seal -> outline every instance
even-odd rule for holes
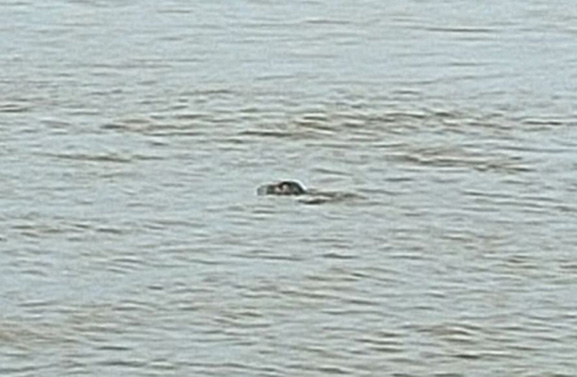
[[[261,186],[257,189],[257,195],[273,195],[294,196],[303,195],[307,193],[307,192],[303,185],[296,181],[281,181],[277,183],[268,184]]]
[[[257,195],[264,195],[287,196],[296,196],[298,202],[305,204],[322,204],[332,202],[339,202],[356,198],[360,198],[360,196],[353,193],[328,191],[321,191],[313,189],[306,189],[302,184],[297,181],[288,180],[284,180],[279,182],[263,185],[257,188]]]

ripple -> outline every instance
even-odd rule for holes
[[[465,34],[493,34],[499,31],[498,29],[494,28],[473,27],[469,26],[454,26],[448,27],[430,26],[426,26],[421,29],[430,32],[448,33]]]
[[[80,161],[101,163],[120,164],[128,164],[137,161],[161,160],[162,157],[155,155],[133,154],[126,154],[114,152],[103,152],[101,153],[43,153],[42,155],[54,158]]]
[[[16,103],[4,103],[0,104],[0,113],[24,113],[30,111],[32,107],[24,104]]]

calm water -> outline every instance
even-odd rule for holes
[[[239,1],[5,0],[0,5],[0,370],[1,376],[575,376],[577,371],[577,15],[573,0],[447,1]],[[313,188],[354,193],[360,198],[307,206],[291,198],[257,197],[256,186],[289,177]]]

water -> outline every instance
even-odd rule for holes
[[[455,1],[298,1],[286,3],[258,0],[233,2],[62,0],[44,2],[4,1],[0,6],[0,372],[4,376],[231,376],[574,376],[577,370],[577,281],[576,116],[577,90],[576,9],[570,0],[489,2]],[[311,206],[288,198],[256,197],[259,184],[294,178],[313,188],[357,194],[360,199]]]

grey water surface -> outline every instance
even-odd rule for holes
[[[5,376],[564,376],[577,376],[577,8],[572,0],[296,1],[7,0],[0,2],[0,375]],[[293,178],[315,189],[352,194],[351,199],[310,205],[290,197],[256,196],[258,185]]]

